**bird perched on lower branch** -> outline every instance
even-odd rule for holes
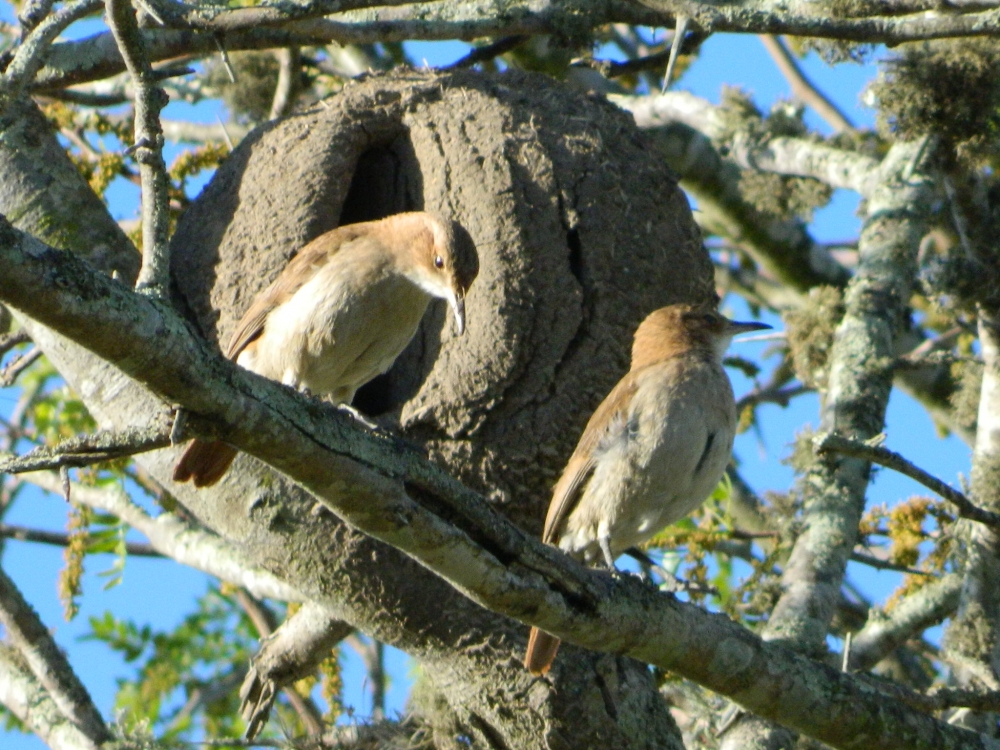
[[[424,212],[409,212],[374,221],[343,226],[318,237],[300,250],[277,278],[253,303],[241,320],[228,345],[227,357],[253,372],[316,395],[328,395],[335,404],[350,404],[358,388],[388,370],[414,335],[432,297],[449,301],[459,335],[465,328],[465,297],[478,272],[478,257],[471,239],[462,227]],[[181,483],[192,479],[196,487],[210,486],[222,478],[238,452],[225,442],[194,440],[174,467],[173,479]]]
[[[734,334],[769,328],[766,324],[733,322],[709,308],[676,303],[652,312],[635,331],[630,369],[593,414],[555,488],[544,524],[543,541],[590,565],[602,561],[613,571],[615,558],[626,550],[644,542],[700,505],[716,488],[731,455],[737,416],[732,388],[721,359]],[[532,627],[524,664],[536,676],[548,671],[556,655],[560,639]]]

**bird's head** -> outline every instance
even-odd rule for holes
[[[693,350],[709,351],[715,359],[720,362],[733,336],[750,331],[770,329],[769,325],[757,322],[737,322],[727,318],[708,305],[673,304],[654,311],[639,326],[635,335],[632,353],[632,369]]]
[[[410,245],[411,261],[407,275],[430,295],[448,301],[454,313],[458,334],[465,333],[465,298],[478,273],[479,267],[478,253],[469,233],[457,222],[445,220],[425,212],[416,212],[408,215],[417,225],[414,240]]]

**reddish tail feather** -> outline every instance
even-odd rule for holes
[[[199,488],[214,485],[222,478],[239,452],[228,444],[218,441],[206,442],[195,439],[174,466],[173,481],[182,482],[193,480],[194,486]]]
[[[533,674],[537,676],[543,675],[548,672],[556,656],[560,643],[559,639],[534,627],[531,630],[524,660],[525,667]]]

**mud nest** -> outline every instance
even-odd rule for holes
[[[496,500],[515,521],[537,533],[554,482],[592,411],[627,369],[632,332],[647,313],[668,303],[706,301],[714,296],[712,268],[677,180],[626,112],[541,75],[512,71],[502,73],[401,71],[355,81],[319,108],[262,126],[243,141],[183,217],[172,242],[173,272],[181,298],[207,337],[224,343],[251,301],[306,241],[336,226],[412,210],[429,209],[461,222],[477,244],[481,270],[467,301],[468,331],[456,338],[443,303],[433,305],[413,342],[391,371],[359,391],[354,405],[426,446],[429,454],[466,482]]]

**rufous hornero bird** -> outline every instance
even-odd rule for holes
[[[413,337],[432,297],[449,301],[459,335],[465,330],[465,297],[478,272],[478,257],[471,239],[461,226],[422,211],[393,215],[380,220],[342,226],[316,238],[299,251],[272,284],[257,297],[239,323],[229,342],[226,356],[248,370],[317,396],[324,395],[337,404],[350,404],[358,388],[388,370]],[[214,485],[226,472],[239,451],[223,441],[194,440],[175,465],[173,479],[178,482],[192,481],[197,488]]]
[[[733,390],[721,361],[733,335],[771,327],[758,322],[734,322],[708,307],[675,304],[653,311],[635,332],[630,369],[592,415],[553,492],[544,525],[543,542],[556,546],[589,566],[601,562],[614,571],[614,560],[623,552],[650,539],[663,528],[683,518],[706,500],[716,487],[731,456],[737,418]],[[532,627],[524,663],[535,676],[547,673],[555,658],[560,639]]]

